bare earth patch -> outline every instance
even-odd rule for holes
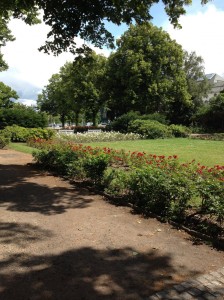
[[[224,266],[224,254],[204,244],[194,245],[191,238],[187,233],[173,229],[170,225],[161,223],[154,219],[145,219],[138,215],[130,214],[130,208],[112,206],[101,197],[83,188],[78,188],[59,178],[38,170],[32,167],[32,156],[11,150],[0,150],[0,157],[0,296],[0,300],[31,300],[56,299],[60,300],[89,299],[113,299],[136,300],[145,299],[156,291],[166,288],[175,284]]]

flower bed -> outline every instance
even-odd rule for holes
[[[224,166],[217,165],[211,168],[198,164],[194,161],[183,164],[180,163],[176,155],[166,157],[149,154],[142,152],[126,152],[122,150],[116,150],[109,148],[94,148],[80,144],[76,144],[69,141],[49,141],[38,139],[31,144],[42,150],[35,153],[34,157],[37,163],[45,167],[71,179],[78,179],[87,180],[110,195],[122,197],[127,203],[131,203],[134,207],[138,207],[145,213],[154,213],[161,216],[166,219],[178,220],[179,221],[185,218],[188,210],[193,208],[198,213],[202,215],[209,215],[213,217],[218,224],[223,224],[224,216]],[[218,233],[219,235],[223,234],[222,228]]]
[[[123,134],[119,132],[112,132],[114,131],[108,132],[102,132],[98,131],[100,132],[91,132],[79,133],[71,135],[66,135],[60,134],[60,139],[62,139],[72,141],[76,143],[87,143],[94,142],[119,141],[124,140],[122,141],[129,140],[137,140],[143,138],[141,135],[132,133]]]

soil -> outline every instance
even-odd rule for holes
[[[218,269],[224,265],[224,254],[208,245],[195,243],[191,236],[184,231],[175,229],[169,224],[161,223],[155,219],[132,214],[130,208],[110,204],[101,196],[84,188],[75,186],[60,178],[35,168],[32,161],[32,156],[11,150],[0,150],[0,293],[0,300],[35,300],[54,299],[58,300],[107,299],[138,300],[145,299],[154,292],[202,274]]]

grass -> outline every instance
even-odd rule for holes
[[[25,153],[32,154],[34,150],[38,150],[36,149],[35,149],[26,145],[25,143],[10,143],[8,147],[8,148],[21,152]]]
[[[224,165],[224,141],[215,141],[201,140],[182,138],[174,138],[172,139],[143,140],[127,141],[109,142],[101,142],[87,143],[94,147],[108,147],[116,149],[122,149],[133,152],[134,151],[145,152],[153,154],[169,156],[170,155],[178,155],[181,162],[188,162],[194,159],[199,163],[203,165],[209,166],[220,165]],[[22,152],[32,154],[34,148],[28,146],[24,143],[10,143],[9,148]]]
[[[188,162],[194,159],[199,163],[203,165],[209,166],[220,165],[224,165],[224,141],[215,141],[201,140],[182,138],[173,138],[171,139],[143,140],[128,141],[110,142],[111,143],[103,142],[98,142],[90,143],[91,146],[108,147],[116,149],[123,149],[126,151],[135,151],[144,152],[152,154],[169,156],[170,155],[177,155],[181,162]]]

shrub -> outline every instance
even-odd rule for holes
[[[0,149],[2,149],[6,147],[9,143],[10,142],[10,138],[9,138],[2,134],[0,134]]]
[[[217,165],[211,168],[197,164],[193,161],[185,164],[180,164],[176,155],[166,157],[162,155],[147,154],[143,152],[132,152],[127,153],[122,150],[116,150],[108,148],[95,148],[65,141],[58,143],[54,141],[50,143],[43,141],[38,141],[38,148],[42,150],[34,154],[36,161],[44,167],[55,171],[70,178],[78,178],[87,179],[104,189],[109,194],[120,196],[125,196],[125,200],[132,202],[136,207],[140,207],[145,213],[152,212],[167,218],[181,219],[193,197],[197,197],[202,203],[197,203],[197,207],[201,207],[201,212],[213,214],[221,223],[224,219],[224,166]]]
[[[2,131],[9,136],[12,142],[26,142],[26,141],[28,137],[28,131],[30,131],[26,128],[15,125],[11,125],[13,126],[8,126]]]
[[[104,154],[99,154],[101,155],[94,156],[90,156],[86,158],[83,162],[83,168],[86,174],[87,178],[89,178],[96,184],[97,184],[101,183],[104,173],[107,167],[109,162],[109,158],[108,155]]]
[[[180,216],[185,211],[186,207],[192,196],[191,181],[186,177],[180,173],[169,172],[165,172],[163,169],[151,167],[144,167],[146,168],[137,169],[131,174],[130,179],[129,185],[130,191],[130,195],[132,203],[139,207],[143,208],[145,212],[150,212],[167,217],[172,217],[170,216],[176,215]]]
[[[216,133],[212,134],[199,134],[191,135],[191,138],[195,139],[206,140],[224,141],[224,133]]]
[[[124,133],[128,132],[129,126],[130,123],[134,120],[138,119],[139,117],[139,113],[135,112],[129,112],[123,115],[122,115],[116,119],[111,123],[111,126],[112,130],[122,132],[120,133]]]
[[[108,141],[108,142],[112,141],[129,140],[135,140],[140,139],[143,137],[137,134],[131,133],[124,134],[119,132],[115,132],[111,131],[112,132],[91,132],[72,134],[68,135],[62,134],[60,134],[59,138],[65,140],[71,141],[77,143],[81,143],[100,142],[104,142]]]
[[[7,126],[17,125],[23,127],[28,128],[39,127],[44,128],[47,124],[47,117],[45,113],[38,112],[33,108],[18,103],[13,105],[13,107],[9,108],[5,108],[1,109],[0,114],[0,128],[4,129]]]
[[[130,173],[123,169],[117,169],[109,168],[104,172],[103,184],[105,187],[105,192],[110,195],[115,196],[122,196],[127,195],[128,191],[128,185]]]
[[[132,122],[129,127],[129,131],[142,135],[146,138],[149,139],[165,138],[172,137],[172,134],[168,126],[165,125],[158,122],[159,121],[147,120],[136,120]]]
[[[218,220],[221,222],[224,220],[224,182],[210,177],[204,178],[198,177],[197,180],[197,191],[199,195],[201,198],[201,212],[203,213],[207,213],[216,215]]]
[[[42,150],[34,153],[35,160],[45,168],[56,171],[59,174],[63,175],[67,175],[69,170],[70,170],[70,166],[74,161],[78,160],[78,156],[77,153],[68,148],[67,149],[59,148],[61,147],[56,147],[56,148],[49,150]]]
[[[146,120],[153,120],[157,121],[162,124],[167,125],[168,125],[169,121],[166,118],[166,116],[160,113],[153,113],[151,114],[143,115],[139,118],[137,119]]]
[[[56,134],[55,130],[50,129],[34,128],[30,128],[32,129],[28,129],[28,134],[27,139],[36,139],[38,138],[48,140],[53,138]]]
[[[181,125],[175,125],[173,124],[169,126],[169,127],[171,131],[173,136],[178,137],[188,137],[191,131],[190,130],[188,127]]]
[[[51,139],[55,134],[55,131],[51,129],[33,128],[26,128],[15,125],[11,126],[7,126],[2,132],[8,136],[11,140],[13,142],[25,142],[29,140],[30,139],[35,139],[39,138],[49,140],[47,139]]]

